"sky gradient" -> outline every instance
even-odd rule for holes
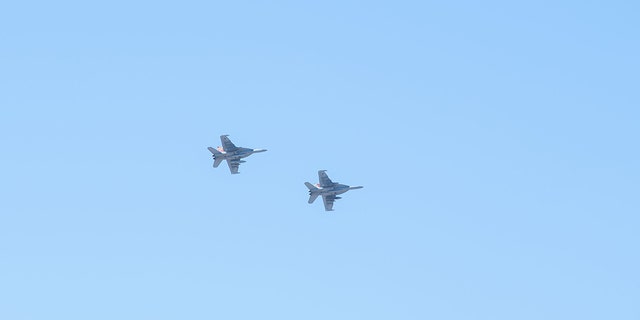
[[[482,1],[345,1],[129,2],[32,1],[0,4],[0,241],[0,319],[455,319],[603,319],[634,320],[640,319],[640,177],[639,4],[632,1]],[[309,205],[304,181],[316,182],[318,169],[326,169],[332,180],[365,188],[347,192],[328,214],[319,202]],[[246,159],[235,176],[224,165],[214,170],[207,146],[217,147],[220,134],[228,134],[237,146],[269,149]]]

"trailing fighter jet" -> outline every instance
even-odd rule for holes
[[[326,173],[326,170],[319,170],[318,173],[319,179],[319,183],[315,185],[315,186],[308,182],[305,182],[305,184],[308,188],[310,197],[308,203],[313,203],[318,196],[322,196],[324,204],[325,211],[333,211],[333,205],[334,201],[342,198],[336,195],[344,193],[350,190],[364,188],[361,186],[356,186],[354,187],[342,184],[336,182],[332,182]]]
[[[227,135],[220,135],[222,146],[219,146],[215,149],[209,146],[208,149],[213,155],[214,162],[212,167],[217,168],[222,161],[226,160],[230,170],[232,174],[237,174],[240,164],[246,162],[239,159],[247,157],[255,153],[267,151],[266,149],[252,149],[248,148],[236,147],[230,140]]]

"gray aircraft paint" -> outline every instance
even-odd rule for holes
[[[255,149],[239,147],[235,146],[228,137],[228,135],[221,135],[220,138],[222,146],[216,148],[208,147],[208,149],[212,154],[214,160],[213,167],[217,168],[222,161],[226,160],[232,174],[238,174],[239,164],[246,162],[241,158],[245,158],[255,153],[267,151],[266,149]]]
[[[305,184],[309,190],[309,198],[308,203],[313,203],[318,196],[322,196],[325,209],[325,211],[333,211],[333,204],[335,200],[341,199],[342,198],[337,196],[350,190],[364,188],[361,186],[350,186],[331,181],[331,180],[326,173],[326,170],[319,170],[318,173],[319,179],[319,183],[315,185],[305,181]]]

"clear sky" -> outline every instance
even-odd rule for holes
[[[640,6],[637,1],[145,1],[5,1],[0,10],[0,319],[22,320],[181,319],[640,319],[640,61]],[[326,169],[333,181],[365,187],[348,193],[335,204],[335,212],[325,213],[320,202],[309,205],[304,181],[316,182],[318,169]],[[247,159],[235,176],[224,165],[214,170],[207,146],[218,146],[220,134],[228,134],[238,146],[269,149]]]

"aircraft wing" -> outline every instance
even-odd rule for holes
[[[325,195],[327,196],[323,196],[323,201],[325,209],[325,211],[333,211],[333,206],[335,199],[336,201],[336,196],[334,195]]]
[[[240,161],[238,160],[227,159],[227,163],[232,174],[237,174],[239,169]]]
[[[333,185],[333,183],[326,173],[326,170],[319,170],[318,173],[319,179],[319,183],[321,187],[329,187]]]
[[[227,135],[222,135],[220,136],[221,142],[223,147],[226,152],[232,152],[238,149],[231,141],[228,137]]]

